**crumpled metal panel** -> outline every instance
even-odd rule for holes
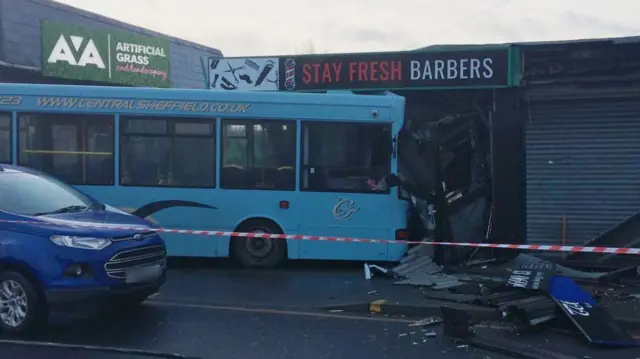
[[[392,268],[391,270],[395,276],[405,278],[393,284],[402,285],[427,286],[436,289],[442,289],[451,288],[463,284],[453,276],[442,273],[442,267],[433,262],[430,255],[433,249],[426,246],[416,246],[408,251],[407,255],[402,259],[400,264]]]

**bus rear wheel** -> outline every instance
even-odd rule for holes
[[[249,268],[269,268],[274,267],[282,263],[286,256],[286,240],[282,239],[256,238],[235,238],[233,243],[235,257],[242,266]],[[255,233],[282,234],[281,230],[274,222],[263,220],[253,220],[242,224],[237,230],[238,232]]]

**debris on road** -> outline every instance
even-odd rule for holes
[[[626,324],[634,319],[640,329],[640,313],[633,309],[624,314],[608,313],[608,309],[625,301],[640,305],[637,299],[638,291],[633,276],[638,276],[637,269],[618,271],[614,275],[610,272],[590,272],[577,270],[527,254],[521,254],[509,262],[483,262],[479,265],[467,263],[457,266],[440,266],[432,260],[424,246],[417,246],[408,251],[400,263],[386,272],[387,277],[395,278],[394,284],[415,286],[426,297],[439,303],[458,303],[485,310],[483,319],[479,321],[473,309],[457,312],[464,313],[464,318],[452,314],[444,315],[447,310],[457,311],[441,304],[442,318],[432,317],[415,322],[409,326],[422,326],[443,323],[446,336],[461,339],[474,337],[475,328],[482,330],[507,330],[525,335],[527,329],[548,327],[566,330],[573,327],[573,331],[582,334],[588,343],[607,346],[628,347],[640,346],[618,321],[624,319]],[[483,338],[478,346],[485,348],[494,347],[506,352],[523,350],[516,342],[501,343],[494,338]],[[564,355],[536,350],[529,358],[549,357],[566,359]],[[487,319],[486,310],[493,310],[494,315]]]
[[[375,272],[385,275],[388,273],[388,270],[384,268],[377,265],[364,263],[364,273],[365,279],[369,280],[373,277]],[[371,270],[374,269],[374,271]]]
[[[429,326],[441,323],[442,319],[438,317],[431,317],[420,320],[414,323],[409,324],[410,327],[420,326],[421,327]]]

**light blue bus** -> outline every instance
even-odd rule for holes
[[[357,95],[350,93],[307,94],[164,89],[11,84],[0,84],[0,161],[35,168],[60,178],[99,200],[157,223],[166,228],[278,233],[384,239],[393,240],[404,236],[407,223],[408,203],[398,197],[398,188],[386,188],[380,180],[397,171],[396,136],[403,123],[405,98],[389,93],[374,95]],[[278,265],[284,258],[379,261],[395,261],[407,250],[406,245],[236,238],[165,234],[169,256],[234,257],[247,267],[268,267]]]

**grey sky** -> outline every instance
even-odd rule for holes
[[[637,19],[640,12],[640,1],[626,0],[434,0],[279,0],[270,1],[250,0],[239,1],[183,0],[55,0],[67,4],[150,29],[218,48],[227,56],[273,55],[304,52],[311,42],[317,52],[350,52],[406,50],[434,44],[452,43],[492,43],[526,41],[536,41],[640,35],[640,23]]]

